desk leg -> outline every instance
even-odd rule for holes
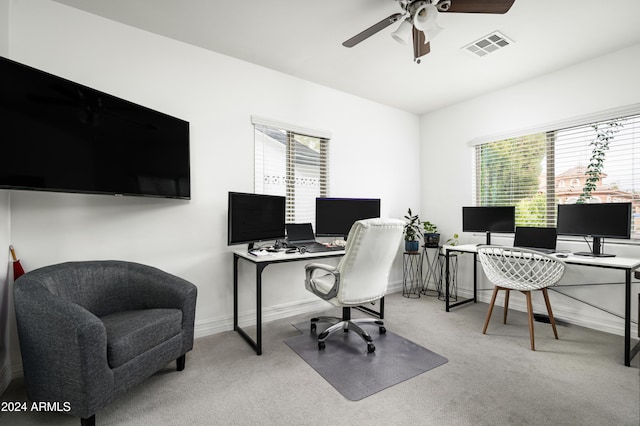
[[[238,326],[238,266],[239,256],[234,253],[233,266],[233,299],[234,303],[233,307],[234,313],[233,327],[234,331],[237,331],[239,327]]]
[[[261,292],[262,286],[262,273],[266,265],[261,264],[257,264],[256,267],[256,342],[256,352],[258,356],[262,354],[262,298]]]
[[[477,253],[473,253],[473,272],[474,276],[473,287],[473,302],[477,304]]]
[[[627,269],[625,272],[626,275],[625,280],[625,351],[624,366],[630,366],[631,357],[631,270]]]
[[[449,250],[445,250],[445,308],[446,312],[449,312],[450,307],[449,300],[450,294],[449,296],[450,276],[450,268],[449,263],[450,255]]]
[[[379,311],[376,311],[368,307],[364,306],[359,306],[353,307],[356,309],[360,310],[360,311],[381,319],[384,319],[384,295],[379,301],[380,306]]]
[[[262,305],[261,298],[262,276],[262,272],[267,265],[265,264],[256,264],[256,342],[239,326],[238,315],[238,263],[239,257],[234,253],[234,326],[234,330],[255,350],[257,355],[262,355]]]
[[[456,303],[450,304],[450,268],[449,263],[450,255],[449,250],[445,250],[445,263],[446,261],[445,270],[445,308],[446,312],[449,312],[451,308],[459,306],[468,303],[472,302],[477,303],[477,261],[476,263],[477,254],[473,252],[474,258],[474,271],[473,294],[473,298],[465,299],[463,300],[457,299]]]

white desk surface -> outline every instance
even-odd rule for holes
[[[345,251],[343,250],[336,250],[312,253],[307,252],[303,254],[297,253],[286,253],[285,251],[275,252],[269,252],[266,254],[261,256],[257,255],[249,254],[246,249],[244,250],[234,250],[233,253],[254,263],[273,262],[282,262],[300,260],[311,260],[319,258],[332,257],[336,257],[344,255]]]
[[[558,257],[558,259],[566,263],[589,266],[606,267],[613,268],[634,270],[640,267],[640,259],[634,258],[627,258],[618,256],[612,257],[595,257],[574,255],[570,253],[565,253],[569,256],[565,258]],[[454,246],[448,245],[442,247],[447,251],[454,251],[472,253],[477,253],[478,245],[474,244],[467,244]],[[550,256],[556,257],[554,253]]]

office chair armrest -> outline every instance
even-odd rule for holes
[[[340,274],[335,266],[315,263],[312,263],[305,266],[305,274],[306,272],[305,284],[306,288],[324,300],[328,300],[333,298],[337,295],[340,281]],[[324,276],[331,275],[333,278],[333,285],[326,293],[319,289],[314,281],[313,273],[317,271],[323,271],[328,273]]]

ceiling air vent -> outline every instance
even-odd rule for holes
[[[513,41],[509,39],[498,31],[492,33],[463,47],[464,49],[473,54],[481,57],[505,47],[513,43]]]

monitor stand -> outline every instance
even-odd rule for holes
[[[608,254],[602,252],[602,241],[601,237],[593,237],[593,252],[577,252],[572,254],[580,256],[597,257],[615,257],[615,254]]]

